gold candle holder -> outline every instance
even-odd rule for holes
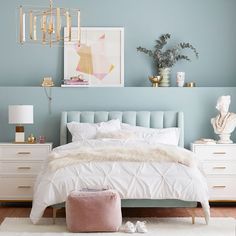
[[[187,87],[191,88],[196,87],[196,83],[194,82],[188,82],[187,84],[186,82],[186,87]]]

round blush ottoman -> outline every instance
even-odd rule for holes
[[[66,204],[66,218],[67,226],[70,232],[76,233],[81,232],[117,232],[122,222],[121,204],[121,200],[119,194],[114,190],[106,190],[104,191],[90,191],[86,192],[76,191],[71,192],[67,199]]]

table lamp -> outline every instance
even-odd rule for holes
[[[8,110],[9,125],[10,124],[16,124],[15,143],[24,143],[25,141],[25,137],[24,128],[23,124],[33,124],[33,106],[31,105],[9,105]]]

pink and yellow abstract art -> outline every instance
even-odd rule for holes
[[[124,74],[123,62],[124,58],[123,45],[123,28],[81,28],[81,44],[78,46],[77,44],[65,43],[65,49],[64,53],[65,57],[65,79],[69,79],[74,76],[79,76],[80,74],[84,78],[89,80],[91,86],[123,86],[124,82],[123,74]],[[77,29],[73,29],[72,34],[73,38],[73,31],[75,35]]]

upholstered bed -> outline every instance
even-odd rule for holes
[[[109,175],[105,172],[103,177],[98,175],[92,173],[98,173],[103,168],[103,164],[99,163],[90,163],[81,165],[67,173],[67,167],[55,174],[46,174],[50,177],[43,179],[44,175],[42,173],[36,184],[33,207],[31,214],[31,219],[35,224],[41,216],[44,210],[47,206],[54,205],[54,209],[61,208],[61,204],[65,199],[67,194],[60,192],[62,188],[66,192],[70,192],[72,187],[65,186],[60,182],[60,190],[54,190],[52,186],[48,186],[46,189],[51,196],[48,200],[42,199],[45,194],[39,197],[40,193],[47,183],[55,186],[54,179],[63,177],[57,177],[64,174],[67,176],[74,174],[76,168],[76,176],[79,172],[79,177],[82,182],[83,187],[88,188],[99,183],[104,182],[104,179],[112,179],[117,175],[110,170],[115,170],[121,173],[132,172],[133,169],[137,169],[136,173],[133,173],[132,182],[138,181],[142,187],[142,191],[134,187],[134,193],[124,190],[125,180],[124,176],[120,176],[121,182],[116,180],[108,187],[115,186],[119,190],[122,197],[122,207],[196,207],[198,201],[202,203],[207,223],[209,219],[209,206],[207,196],[202,199],[202,195],[206,195],[203,188],[203,192],[199,191],[197,195],[193,192],[200,188],[202,179],[195,185],[190,176],[191,172],[190,168],[182,166],[178,164],[169,164],[133,163],[126,163],[124,169],[118,163],[107,164],[106,171],[109,170]],[[182,112],[168,111],[126,111],[122,112],[116,111],[102,112],[104,111],[88,112],[72,111],[74,112],[62,112],[61,118],[60,135],[60,143],[62,147],[71,142],[72,138],[70,133],[67,128],[67,124],[74,121],[81,123],[94,123],[105,122],[111,120],[118,119],[123,123],[129,124],[134,126],[138,126],[158,129],[165,128],[178,127],[180,130],[179,147],[184,147],[184,116]],[[160,174],[160,168],[163,164],[166,173],[173,169],[173,173],[169,179],[175,185],[176,174],[184,172],[187,173],[181,178],[189,178],[186,186],[176,188],[172,197],[171,193],[165,193],[163,196],[169,196],[167,199],[163,198],[156,188],[148,189],[147,183],[139,178],[139,175],[150,175],[148,168],[152,168],[160,175],[160,179],[165,179],[164,174]],[[190,188],[195,196],[191,198],[195,201],[186,200],[190,197],[183,197],[180,201],[178,197],[183,193],[177,191],[188,191],[184,189]],[[60,197],[54,200],[54,197],[57,193]],[[100,182],[96,182],[98,178],[102,178]],[[200,172],[195,175],[201,177]],[[91,176],[91,182],[87,181]],[[153,181],[152,178],[147,181]],[[84,178],[80,176],[84,174]],[[130,188],[127,184],[126,188]],[[93,175],[96,175],[94,180]],[[56,211],[54,210],[54,217]],[[183,196],[188,194],[184,193]]]

